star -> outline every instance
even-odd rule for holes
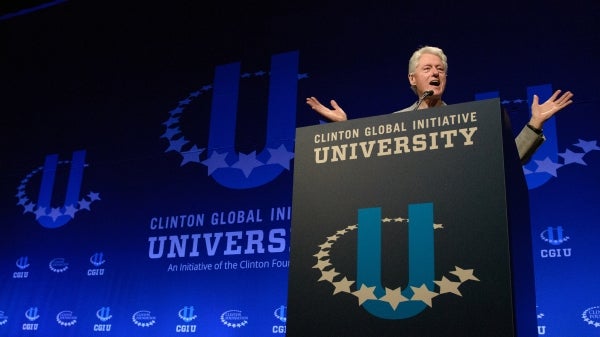
[[[577,153],[573,152],[568,149],[563,153],[559,153],[559,156],[563,157],[564,161],[564,165],[572,163],[576,163],[587,166],[587,162],[586,164],[584,160],[583,162],[583,157],[586,153]]]
[[[202,162],[208,169],[208,174],[209,176],[216,170],[220,168],[225,168],[229,167],[225,160],[226,157],[228,153],[226,152],[220,155],[217,151],[213,151],[210,157]]]
[[[400,217],[398,217],[393,220],[396,222],[402,222],[407,219]]]
[[[90,198],[90,201],[94,201],[101,200],[99,196],[99,193],[95,192],[90,192],[86,195]]]
[[[534,160],[538,166],[538,167],[535,172],[545,172],[552,175],[552,176],[557,177],[557,175],[556,170],[562,166],[561,164],[555,163],[548,157],[547,157],[542,161],[538,160]]]
[[[256,150],[248,154],[239,153],[239,158],[237,162],[231,166],[234,168],[241,169],[247,179],[249,176],[255,168],[263,165],[263,163],[256,159]]]
[[[329,256],[329,253],[322,250],[320,250],[319,253],[312,255],[318,258],[316,259],[321,259],[323,257]]]
[[[364,284],[362,284],[359,290],[351,293],[354,295],[358,298],[359,305],[362,305],[365,301],[369,300],[373,300],[377,299],[375,295],[374,294],[375,286],[371,287],[368,287]]]
[[[17,205],[21,206],[26,204],[28,200],[28,198],[26,197],[22,198],[20,198],[17,204]]]
[[[597,141],[585,141],[581,139],[578,140],[580,141],[576,144],[574,144],[574,145],[583,149],[585,153],[589,152],[593,150],[600,150],[600,147],[597,146]]]
[[[33,214],[33,210],[35,205],[34,203],[29,203],[25,205],[24,204],[24,209],[23,213],[25,214],[26,213],[32,212]]]
[[[180,138],[176,140],[170,139],[169,143],[169,147],[164,151],[167,152],[172,151],[181,152],[181,148],[186,144],[189,142],[184,138],[186,137],[180,137]]]
[[[331,265],[330,260],[318,260],[317,264],[312,268],[316,268],[320,270],[325,270],[323,269]]]
[[[479,279],[473,275],[473,269],[463,269],[459,267],[455,266],[455,271],[453,271],[449,272],[459,277],[460,281],[463,282],[470,280],[479,281]]]
[[[182,166],[190,162],[194,162],[199,163],[200,161],[199,157],[201,153],[203,153],[205,149],[203,148],[199,148],[195,145],[193,145],[191,149],[180,153],[181,154],[183,158],[181,163],[180,166]]]
[[[191,101],[190,99],[186,98],[186,99],[179,101],[179,105],[188,105]]]
[[[381,220],[383,221],[381,222],[386,223],[391,222],[392,220],[391,218],[387,218],[387,217]]]
[[[46,214],[46,207],[38,207],[36,211],[35,210],[36,218],[37,219],[42,216],[45,216]]]
[[[167,128],[165,132],[161,137],[162,138],[171,139],[176,135],[180,133],[180,129],[178,128]]]
[[[390,289],[386,287],[385,290],[386,294],[379,299],[382,301],[384,301],[389,303],[391,307],[395,310],[400,302],[404,302],[409,300],[401,294],[401,289],[400,287],[395,289]]]
[[[177,114],[179,114],[183,112],[183,108],[179,107],[176,108],[170,111],[169,112],[170,115],[173,116]]]
[[[411,299],[411,301],[420,301],[426,304],[430,307],[432,306],[431,299],[439,295],[435,292],[429,290],[425,284],[422,284],[419,288],[411,286],[410,287],[414,293]]]
[[[434,224],[434,229],[443,229],[443,227],[444,229],[443,224]]]
[[[342,235],[346,234],[347,231],[345,229],[343,230],[338,230],[336,233],[336,234],[341,236]]]
[[[333,284],[335,288],[333,294],[334,295],[341,292],[350,293],[350,286],[355,283],[353,282],[355,281],[349,281],[345,276],[343,279],[337,282],[333,282],[332,284]]]
[[[70,216],[72,218],[74,218],[74,216],[77,211],[77,210],[73,205],[69,205],[65,207],[65,210],[64,214]]]
[[[90,210],[90,206],[89,208],[90,203],[84,199],[83,199],[79,201],[79,210],[85,209]]]
[[[333,282],[333,279],[336,275],[340,274],[334,270],[336,269],[332,269],[328,271],[321,271],[322,275],[320,279],[317,281],[327,280],[325,281]]]
[[[54,221],[56,221],[57,218],[62,215],[62,214],[59,208],[52,208],[50,214],[49,214],[53,220]]]
[[[332,244],[331,242],[326,242],[320,245],[318,246],[322,249],[331,248]]]
[[[412,291],[413,290],[414,294],[411,299],[412,300],[414,301],[419,300],[423,302],[429,306],[430,307],[432,307],[432,298],[437,296],[438,294],[429,290],[425,284],[422,284],[419,288],[411,286]]]
[[[177,117],[170,117],[167,121],[163,123],[167,128],[168,128],[174,124],[175,124],[179,122],[179,118]]]
[[[288,170],[290,169],[290,160],[294,157],[294,153],[287,150],[282,143],[277,149],[273,149],[269,148],[268,150],[271,156],[267,163],[268,164],[277,164],[283,167]]]
[[[449,280],[444,276],[443,276],[441,281],[434,281],[440,288],[439,294],[449,293],[453,293],[457,295],[462,297],[462,295],[458,289],[459,285],[460,286],[461,282],[454,282]]]
[[[331,241],[336,241],[338,237],[337,235],[333,235],[326,238],[328,239],[326,240]]]

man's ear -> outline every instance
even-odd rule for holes
[[[416,85],[416,81],[413,73],[409,73],[408,75],[408,79],[411,86],[415,86]]]

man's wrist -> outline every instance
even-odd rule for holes
[[[543,133],[543,129],[539,128],[537,128],[533,126],[529,123],[528,122],[527,127],[533,131],[537,134],[539,135]]]

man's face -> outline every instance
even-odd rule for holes
[[[417,95],[421,97],[426,90],[433,90],[433,96],[441,97],[445,89],[446,83],[446,70],[440,57],[432,54],[423,54],[420,58],[417,66],[414,72],[408,75],[411,86],[416,86]]]

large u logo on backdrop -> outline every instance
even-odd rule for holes
[[[536,152],[530,161],[524,166],[525,176],[529,190],[539,187],[551,179],[551,175],[543,172],[538,174],[536,171],[538,165],[535,160],[541,161],[547,158],[555,163],[558,159],[558,141],[555,118],[551,118],[544,123],[544,133],[546,137],[546,141]],[[527,86],[527,100],[523,103],[528,104],[533,101],[533,95],[538,94],[541,103],[548,99],[553,93],[551,84],[543,84],[545,85],[531,86]],[[500,97],[499,92],[495,91],[494,92],[480,93],[475,95],[475,99],[478,100]],[[531,113],[529,105],[527,110]]]
[[[418,287],[424,284],[429,290],[433,290],[434,284],[434,257],[433,222],[433,204],[428,203],[424,204],[409,204],[408,239],[408,266],[409,272],[408,285],[402,292],[402,296],[409,298],[413,295],[410,286]],[[357,285],[365,284],[371,286],[376,286],[375,293],[377,297],[382,297],[385,293],[381,280],[381,259],[382,249],[381,240],[382,236],[381,229],[381,209],[377,208],[359,209],[358,220],[357,273]],[[367,301],[362,305],[369,313],[380,318],[389,319],[402,319],[415,316],[426,308],[426,304],[421,301],[409,301],[400,303],[395,311],[388,303],[381,301]]]
[[[215,181],[226,187],[234,189],[247,189],[263,185],[273,180],[282,173],[284,169],[289,170],[293,153],[295,130],[298,72],[298,51],[273,55],[271,60],[270,79],[267,113],[267,130],[265,148],[247,154],[235,152],[236,120],[240,79],[251,75],[240,75],[240,62],[217,66],[215,72],[214,84],[192,94],[185,100],[181,101],[177,108],[169,112],[170,116],[166,123],[166,133],[162,136],[170,141],[166,152],[175,151],[183,155],[181,166],[191,161],[204,164]],[[180,115],[190,101],[211,88],[213,89],[208,145],[205,149],[194,145],[186,150],[181,150],[188,142],[175,125],[179,122]],[[207,149],[207,159],[200,161],[200,155]],[[263,71],[255,74],[264,75]],[[245,133],[253,130],[244,130]]]

